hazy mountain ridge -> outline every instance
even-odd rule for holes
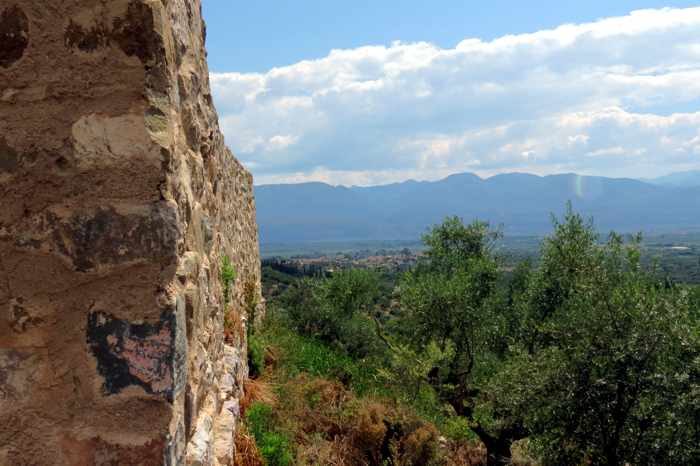
[[[371,187],[336,187],[322,183],[262,185],[255,187],[261,242],[283,242],[339,240],[417,239],[428,226],[441,221],[446,215],[457,215],[468,221],[477,218],[502,226],[507,234],[541,234],[551,230],[551,213],[560,214],[570,199],[576,209],[595,218],[597,226],[602,230],[665,232],[700,229],[700,187],[678,187],[625,178],[592,177],[569,174],[542,176],[518,173],[498,175],[484,179],[470,173],[461,173],[433,182],[410,181]]]
[[[672,173],[664,176],[646,180],[641,180],[657,185],[673,187],[696,187],[700,186],[700,170],[695,170],[693,171],[689,171]]]

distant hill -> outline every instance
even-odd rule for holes
[[[642,181],[647,181],[653,184],[664,186],[679,187],[700,187],[700,169],[695,171],[691,171],[679,172],[656,178]]]
[[[561,214],[570,199],[577,211],[595,218],[596,224],[603,232],[612,229],[623,232],[641,231],[655,233],[700,229],[700,187],[684,187],[666,186],[637,180],[582,176],[571,174],[540,176],[516,173],[499,175],[484,179],[468,172],[433,182],[409,181],[373,187],[336,187],[321,183],[263,185],[255,187],[258,220],[262,242],[339,241],[405,239],[416,239],[430,226],[450,215],[457,215],[468,221],[476,218],[489,221],[495,225],[502,225],[505,233],[513,235],[538,235],[551,231],[551,214]]]

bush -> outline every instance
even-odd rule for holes
[[[294,459],[291,449],[289,440],[281,434],[272,432],[265,432],[258,443],[258,447],[262,456],[265,460],[266,465],[271,466],[286,466],[292,464]]]
[[[253,279],[246,281],[244,285],[243,296],[244,303],[247,320],[247,330],[249,336],[253,334],[255,327],[258,322],[256,322],[257,318],[256,312],[259,304],[259,297],[256,283]]]
[[[438,455],[438,432],[434,426],[419,419],[405,410],[379,402],[372,402],[359,406],[357,411],[351,419],[353,428],[352,441],[358,453],[370,464],[396,464],[409,466],[414,465],[426,465],[433,464]]]
[[[468,421],[462,417],[453,416],[447,419],[444,424],[442,430],[446,437],[451,440],[458,441],[472,441],[478,438],[469,427]]]
[[[352,269],[335,273],[330,278],[316,279],[304,279],[288,289],[281,299],[282,306],[293,328],[303,335],[313,337],[338,348],[355,358],[363,358],[379,352],[382,347],[373,329],[371,318],[374,305],[379,298],[379,278],[376,273],[365,270]]]
[[[265,360],[265,349],[264,342],[256,336],[252,335],[248,337],[248,354],[249,376],[254,378],[260,376],[264,370]]]
[[[249,430],[255,439],[259,451],[264,459],[267,466],[286,466],[292,464],[294,459],[289,440],[286,436],[275,430],[275,421],[272,406],[259,402],[254,402],[247,410],[245,416],[247,425]]]
[[[258,441],[262,439],[264,433],[270,431],[273,426],[273,411],[270,405],[260,402],[254,402],[248,409],[246,413],[246,420],[249,430],[256,440]]]
[[[230,292],[232,285],[236,278],[236,272],[234,267],[229,257],[224,255],[221,262],[220,279],[223,287],[223,291],[224,303],[227,304],[230,300]]]
[[[430,424],[421,424],[412,432],[407,435],[400,444],[401,449],[400,454],[402,464],[409,465],[427,465],[432,463],[436,458],[438,454],[438,433],[434,426]]]

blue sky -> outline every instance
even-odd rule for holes
[[[471,2],[443,1],[354,1],[240,2],[204,0],[212,89],[227,143],[252,171],[258,183],[318,180],[338,184],[373,184],[410,179],[436,179],[454,172],[472,171],[485,176],[512,170],[542,174],[562,172],[619,176],[644,177],[700,167],[700,8],[692,8],[693,2],[614,1],[540,2],[507,1]]]
[[[699,1],[609,0],[528,0],[491,0],[469,1],[447,0],[289,0],[240,2],[229,0],[203,0],[203,12],[208,26],[207,39],[210,69],[217,72],[230,71],[246,72],[263,71],[303,60],[323,57],[333,48],[353,48],[365,45],[389,44],[397,40],[408,42],[427,41],[443,47],[452,47],[468,36],[489,40],[504,35],[530,32],[555,27],[561,24],[588,22],[603,17],[624,15],[633,10],[668,6],[685,7],[700,5]]]

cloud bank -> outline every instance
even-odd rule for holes
[[[466,39],[452,48],[441,48],[429,43],[394,43],[389,46],[369,46],[346,50],[333,50],[323,59],[305,61],[259,73],[213,73],[210,81],[227,143],[253,172],[257,183],[323,181],[338,184],[370,185],[409,179],[437,179],[453,172],[470,171],[485,175],[518,170],[541,174],[561,172],[638,177],[700,167],[700,8],[640,10],[623,17],[608,18],[585,24],[570,24],[529,34],[503,36],[492,41]]]

